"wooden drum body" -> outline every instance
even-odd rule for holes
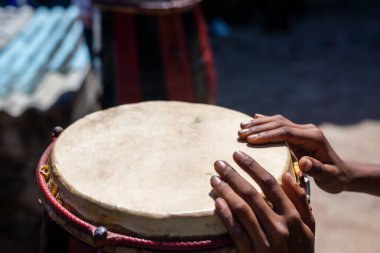
[[[214,212],[214,198],[209,181],[214,172],[213,167],[214,161],[222,159],[230,163],[259,190],[258,185],[233,162],[232,155],[234,151],[240,150],[250,155],[279,180],[285,171],[293,172],[291,155],[285,143],[268,146],[252,147],[237,139],[237,130],[240,122],[250,119],[248,115],[216,106],[178,102],[161,102],[157,101],[125,105],[94,113],[79,120],[70,126],[51,144],[42,157],[37,168],[37,180],[42,196],[42,202],[49,216],[61,227],[72,235],[66,252],[95,252],[100,249],[109,252],[154,252],[158,251],[193,252],[236,252],[224,226]]]
[[[94,38],[95,64],[100,75],[104,88],[104,106],[108,107],[121,104],[150,100],[175,100],[193,102],[209,103],[214,104],[216,99],[216,79],[212,53],[207,32],[207,26],[204,19],[199,0],[149,1],[132,1],[126,0],[114,1],[94,0],[97,12],[94,16]]]

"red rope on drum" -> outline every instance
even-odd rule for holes
[[[129,247],[140,248],[151,250],[157,250],[174,251],[179,250],[183,251],[216,249],[219,248],[233,245],[232,240],[228,237],[223,237],[204,240],[192,241],[164,241],[145,239],[124,235],[108,231],[106,239],[100,240],[94,240],[94,244],[98,247],[117,245]],[[94,233],[97,227],[81,219],[62,206],[51,193],[45,181],[44,177],[40,174],[39,169],[46,164],[49,158],[51,150],[55,141],[55,139],[47,148],[40,158],[36,171],[36,179],[40,192],[47,203],[54,211],[70,225],[91,236],[94,237]]]

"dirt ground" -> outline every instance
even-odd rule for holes
[[[362,252],[371,253],[380,252],[380,241],[378,240],[380,220],[380,198],[358,193],[343,193],[336,195],[328,194],[322,191],[313,183],[312,196],[312,205],[317,222],[316,245],[317,252],[322,252],[339,253],[343,252],[347,253]],[[367,120],[357,124],[344,126],[338,126],[330,124],[324,124],[321,126],[327,136],[338,153],[344,159],[375,163],[380,163],[379,149],[380,141],[380,121],[371,121]]]

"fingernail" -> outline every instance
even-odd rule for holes
[[[247,137],[247,141],[252,141],[256,139],[259,135],[260,134],[253,134]]]
[[[234,159],[240,160],[245,158],[246,154],[241,151],[235,151],[233,155]]]
[[[239,156],[241,157],[245,155],[242,151],[236,151],[235,150],[234,155]]]
[[[212,186],[216,186],[220,184],[222,181],[220,178],[221,177],[216,176],[212,176],[211,179],[211,184]]]
[[[226,173],[227,169],[227,163],[224,162],[224,161],[218,160],[220,161],[215,162],[215,166],[214,166],[217,173],[221,175],[224,175]]]
[[[241,127],[245,127],[253,123],[253,120],[248,120],[246,121],[245,121],[241,123]]]
[[[288,172],[287,172],[283,175],[292,181],[293,180],[293,176]]]
[[[227,165],[224,161],[220,160],[219,160],[215,162],[215,167],[222,168],[226,167]]]
[[[221,210],[225,209],[227,207],[225,201],[223,199],[219,198],[218,197],[215,201],[215,205],[216,209]]]
[[[249,136],[248,137],[247,139],[249,140],[252,140],[258,137],[260,135],[258,134],[254,134]]]
[[[242,153],[244,152],[239,151],[235,151],[233,155],[234,160],[236,161],[240,161],[244,159],[246,155],[247,154]]]
[[[300,165],[300,169],[305,173],[311,170],[312,166],[312,163],[309,159],[305,158],[301,158],[299,165]]]
[[[251,130],[249,129],[241,129],[243,130],[239,130],[239,134],[244,134],[249,132]]]

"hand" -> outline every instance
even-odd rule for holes
[[[302,172],[314,177],[318,186],[324,190],[331,193],[338,193],[346,189],[347,185],[350,180],[350,174],[344,161],[342,161],[332,148],[321,129],[312,124],[308,124],[302,125],[294,123],[280,115],[272,116],[265,116],[257,113],[252,120],[241,123],[241,130],[237,133],[241,139],[245,139],[248,143],[256,145],[262,144],[282,142],[287,142],[290,148],[300,161],[300,168]]]
[[[245,154],[240,152],[235,152],[233,156],[238,165],[252,177],[258,184],[273,207],[272,209],[257,190],[237,173],[232,167],[225,162],[221,161],[217,161],[214,165],[219,177],[214,175],[211,179],[211,185],[219,197],[215,200],[216,212],[221,219],[240,253],[302,253],[314,253],[314,234],[315,222],[307,201],[305,192],[298,185],[294,184],[290,175],[285,173],[282,179],[282,188],[277,182],[275,178],[271,175],[251,158]]]
[[[313,157],[322,162],[332,164],[337,158],[337,156],[326,139],[321,129],[312,124],[305,124],[303,125],[294,123],[280,115],[272,116],[265,116],[257,113],[252,120],[241,123],[241,130],[237,133],[241,139],[247,140],[248,143],[255,144],[262,144],[283,142],[287,142],[294,153],[297,157],[299,159],[305,155]]]

